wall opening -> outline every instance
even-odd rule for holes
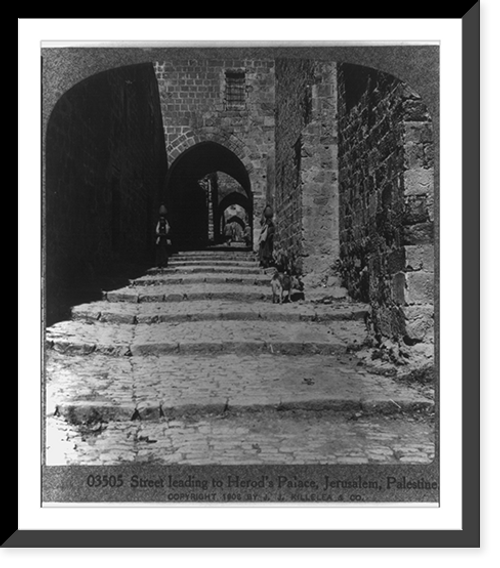
[[[216,217],[218,220],[220,233],[220,240],[224,242],[236,242],[244,244],[251,248],[252,242],[252,220],[250,203],[247,197],[237,192],[232,192],[224,197],[219,204]]]
[[[244,108],[246,100],[246,92],[245,71],[241,70],[227,70],[225,73],[225,97],[226,109],[231,110]]]
[[[215,142],[201,142],[188,149],[174,161],[167,175],[165,194],[165,202],[167,206],[173,246],[179,250],[198,249],[223,241],[220,222],[223,209],[221,205],[226,197],[222,194],[218,179],[221,172],[234,179],[241,189],[241,193],[232,192],[240,196],[235,198],[229,203],[226,199],[224,208],[234,203],[242,205],[247,211],[251,233],[253,204],[248,173],[242,162],[232,151]]]
[[[51,323],[69,317],[71,305],[100,298],[103,290],[108,290],[121,285],[142,272],[152,261],[154,250],[151,205],[156,206],[165,176],[167,164],[156,76],[150,63],[115,68],[93,75],[74,85],[59,98],[48,120],[44,148],[45,165],[44,196],[45,289],[47,322]]]

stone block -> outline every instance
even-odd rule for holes
[[[433,137],[432,124],[428,122],[404,122],[404,138],[406,143],[429,143],[433,141]]]
[[[406,337],[413,341],[423,342],[424,341],[432,341],[434,337],[434,308],[431,306],[408,306],[403,309],[405,317],[405,333]]]
[[[405,253],[405,268],[409,271],[415,271],[422,270],[428,272],[434,272],[434,245],[430,244],[424,244],[420,245],[408,245],[404,247]]]
[[[424,151],[424,145],[417,143],[409,143],[405,145],[405,162],[406,166],[410,169],[419,168],[423,168],[426,163],[426,159]]]
[[[412,195],[406,197],[403,223],[407,225],[412,225],[420,223],[425,223],[430,220],[429,213],[428,200],[426,195]]]
[[[404,171],[404,191],[405,195],[420,195],[433,193],[434,187],[434,174],[433,170],[424,168],[415,168]]]
[[[434,274],[429,272],[408,272],[406,275],[406,290],[405,297],[407,305],[422,304],[433,305],[434,301]]]
[[[407,226],[403,228],[403,245],[411,245],[428,244],[433,242],[434,236],[434,225],[431,221],[426,223],[421,223]]]
[[[411,121],[426,121],[430,120],[430,115],[425,104],[418,100],[408,99],[403,103],[404,115],[406,120]]]

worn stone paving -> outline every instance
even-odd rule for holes
[[[138,285],[130,285],[116,290],[105,292],[104,297],[110,302],[173,302],[193,300],[233,300],[242,302],[251,301],[270,301],[272,297],[271,288],[252,284],[203,282],[199,281],[183,284],[179,283],[159,284],[152,286]]]
[[[254,262],[248,261],[225,261],[214,262],[199,260],[194,263],[191,261],[174,261],[170,262],[167,268],[152,268],[147,271],[147,276],[171,274],[186,274],[201,273],[210,274],[222,271],[231,274],[262,275],[260,268],[256,267]]]
[[[239,320],[213,320],[209,321],[180,322],[176,321],[151,324],[126,324],[114,325],[103,322],[90,323],[79,321],[60,322],[47,331],[46,339],[48,347],[64,353],[89,353],[98,352],[117,356],[174,353],[208,352],[213,354],[227,352],[250,353],[248,352],[297,354],[316,353],[334,353],[345,351],[346,347],[362,343],[366,334],[364,325],[356,321],[342,321],[319,325],[313,322],[247,321],[243,323]]]
[[[45,370],[47,427],[46,464],[78,463],[89,464],[151,461],[161,463],[358,463],[429,462],[434,456],[433,395],[373,371],[356,354],[365,342],[367,306],[340,300],[327,305],[304,301],[272,305],[269,290],[261,284],[244,284],[248,278],[269,282],[270,275],[259,269],[251,252],[194,252],[176,255],[167,269],[153,269],[121,290],[104,292],[102,301],[72,307],[72,320],[59,322],[46,330]],[[180,264],[189,273],[190,283],[174,284]],[[237,276],[232,283],[216,280]]]
[[[188,273],[177,270],[158,275],[147,275],[130,282],[134,286],[161,286],[168,287],[173,285],[177,285],[205,283],[212,284],[242,284],[250,286],[269,286],[270,279],[268,275],[261,273],[238,273],[220,270],[216,274],[200,270],[194,272]]]
[[[392,378],[373,374],[359,366],[347,356],[341,357],[321,356],[285,357],[269,355],[258,356],[229,354],[216,357],[204,355],[190,357],[180,356],[157,356],[120,358],[110,367],[108,357],[101,355],[66,357],[56,352],[49,352],[47,362],[49,411],[82,422],[98,415],[103,418],[117,420],[129,420],[137,410],[141,419],[157,419],[163,416],[202,415],[213,410],[256,408],[306,409],[317,410],[329,409],[361,411],[365,413],[380,411],[388,413],[432,409],[432,401],[418,392],[396,382]]]
[[[47,454],[52,465],[72,464],[91,465],[146,462],[157,464],[301,464],[430,463],[435,457],[434,426],[429,420],[411,417],[374,417],[354,419],[349,416],[336,413],[286,412],[277,412],[218,415],[208,416],[197,420],[163,419],[154,421],[95,422],[91,424],[72,424],[60,417],[50,417],[47,421]]]
[[[359,320],[364,321],[368,309],[366,305],[340,302],[336,302],[332,305],[319,305],[303,302],[293,302],[281,304],[272,304],[268,301],[258,301],[242,303],[237,301],[200,299],[196,301],[182,301],[169,303],[167,310],[163,302],[134,303],[98,301],[72,307],[72,319],[79,320],[98,321],[112,323],[144,323],[149,324],[153,323],[174,321],[227,320],[247,320],[286,321],[290,322],[309,321],[322,322],[338,320]]]

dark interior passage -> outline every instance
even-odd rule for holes
[[[220,243],[223,239],[220,228],[220,219],[225,208],[233,203],[242,201],[251,224],[252,214],[252,196],[249,177],[246,168],[238,157],[231,151],[219,144],[212,142],[202,142],[187,150],[174,161],[167,175],[165,204],[167,204],[169,222],[171,226],[171,236],[174,248],[179,249],[202,248],[210,244]],[[236,201],[226,201],[224,206],[220,201],[217,180],[217,172],[223,172],[233,178],[243,189]]]
[[[154,231],[151,224],[156,215],[167,164],[157,83],[151,64],[139,64],[115,69],[97,74],[77,84],[60,97],[49,119],[44,147],[45,158],[44,219],[46,267],[46,304],[47,324],[68,317],[69,305],[100,298],[101,291],[125,283],[152,260],[154,252]]]
[[[208,241],[208,202],[205,190],[196,180],[189,179],[179,187],[180,191],[173,196],[172,209],[176,214],[172,217],[172,231],[171,235],[177,247],[181,243],[183,248],[196,248],[206,246]]]
[[[252,229],[251,206],[248,198],[240,192],[231,192],[224,197],[220,202],[217,209],[216,219],[220,227],[220,233],[226,240],[228,233],[227,226],[235,223],[241,226],[241,232],[238,227],[234,226],[236,230],[236,235],[233,234],[233,240],[236,236],[238,240],[244,240],[248,246],[251,246],[252,240]]]

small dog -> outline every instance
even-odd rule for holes
[[[291,293],[292,289],[303,291],[303,285],[296,276],[290,276],[289,274],[276,271],[271,279],[272,297],[272,302],[282,304],[284,301],[291,302]],[[284,299],[286,294],[286,300]]]

